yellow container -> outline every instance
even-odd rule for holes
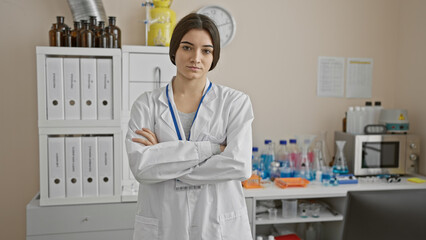
[[[151,46],[169,46],[173,30],[171,23],[153,23],[155,24],[151,24],[150,29],[148,33],[148,45]]]

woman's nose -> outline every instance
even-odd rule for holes
[[[201,55],[202,57],[201,52],[201,50],[197,50],[193,52],[192,58],[191,60],[195,63],[199,63],[201,60]]]

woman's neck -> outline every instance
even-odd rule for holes
[[[176,77],[172,83],[173,85],[173,92],[174,96],[198,96],[202,95],[203,92],[206,84],[206,80],[204,80],[204,81],[200,79],[196,80],[189,80],[182,78]]]

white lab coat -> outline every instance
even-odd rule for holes
[[[206,95],[191,129],[191,139],[179,141],[168,105],[165,87],[141,95],[133,104],[126,141],[126,145],[129,158],[130,167],[135,177],[140,183],[134,234],[134,240],[186,240],[214,240],[218,239],[231,240],[248,240],[252,238],[241,182],[251,176],[252,131],[251,124],[254,118],[251,103],[249,97],[243,93],[230,88],[213,84],[211,89]],[[159,143],[153,146],[146,146],[131,141],[134,137],[143,138],[133,132],[143,127],[153,130],[157,136]],[[173,99],[172,84],[169,84],[169,95],[183,139],[186,139]],[[211,143],[221,144],[226,142],[227,146],[224,152],[213,155]],[[198,189],[176,190],[176,179],[192,186],[202,186]],[[207,79],[205,91],[210,83]]]

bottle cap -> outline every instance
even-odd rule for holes
[[[379,101],[375,101],[374,105],[377,106],[381,106],[381,102]]]
[[[351,105],[348,109],[348,111],[354,111],[354,107],[352,106]]]
[[[295,139],[290,139],[290,144],[296,144],[297,142],[297,140]]]
[[[372,102],[370,101],[366,101],[365,104],[365,106],[372,106]]]
[[[286,145],[287,143],[287,141],[285,140],[280,140],[280,145]]]
[[[254,152],[258,152],[258,147],[253,147],[252,150]]]
[[[272,141],[267,139],[263,142],[266,144],[268,144],[272,142]]]

